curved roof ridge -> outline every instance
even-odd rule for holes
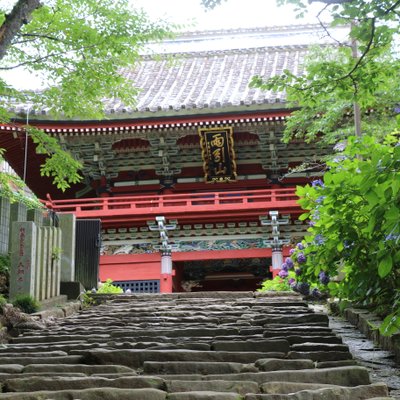
[[[278,31],[288,32],[292,31],[294,32],[305,29],[309,30],[311,29],[320,30],[322,29],[320,24],[294,24],[282,25],[264,26],[244,28],[242,27],[235,28],[217,29],[212,29],[198,30],[177,32],[177,37],[189,37],[194,35],[198,36],[219,35],[217,34],[248,33],[271,32]]]
[[[184,51],[168,53],[164,53],[162,54],[158,53],[148,54],[142,55],[142,59],[147,61],[154,60],[167,59],[171,57],[177,56],[176,59],[182,58],[207,57],[207,56],[243,54],[249,54],[269,52],[289,51],[294,50],[298,51],[303,50],[305,51],[310,49],[310,44],[289,44],[285,45],[265,46],[260,46],[248,48],[243,48],[243,47],[231,49],[208,50],[192,51]]]

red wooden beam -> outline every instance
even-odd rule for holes
[[[229,192],[214,192],[191,194],[179,194],[151,196],[112,197],[75,200],[50,200],[46,202],[46,206],[58,212],[73,212],[77,218],[99,218],[105,223],[146,221],[162,214],[169,219],[188,220],[199,220],[212,217],[216,218],[251,217],[267,214],[269,210],[276,210],[282,213],[301,213],[301,209],[297,202],[298,198],[295,193],[295,188],[259,190]]]

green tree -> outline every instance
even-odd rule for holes
[[[304,64],[304,73],[298,76],[287,70],[280,76],[276,76],[269,79],[259,76],[253,78],[251,85],[268,90],[286,92],[288,105],[296,109],[287,120],[284,138],[285,142],[298,137],[307,141],[322,140],[332,143],[354,133],[354,114],[361,115],[361,133],[379,135],[383,137],[394,129],[396,123],[393,109],[397,106],[400,96],[399,61],[393,44],[400,28],[398,21],[400,6],[400,0],[376,0],[372,1],[358,0],[276,0],[279,5],[293,5],[298,16],[302,17],[308,12],[309,4],[318,2],[321,6],[316,21],[331,40],[331,46],[311,48]],[[347,40],[341,41],[336,37],[335,27],[344,26],[348,28]],[[205,7],[212,8],[226,0],[201,0]]]
[[[8,111],[10,104],[17,102],[30,103],[36,108],[46,107],[53,117],[73,118],[71,117],[101,118],[104,111],[104,99],[118,98],[128,106],[134,105],[138,89],[134,89],[130,80],[122,75],[123,70],[134,66],[140,59],[140,52],[148,42],[159,40],[170,35],[170,28],[163,22],[152,23],[143,11],[132,9],[127,0],[19,0],[8,9],[0,9],[0,71],[20,69],[28,72],[45,83],[41,92],[17,90],[0,77],[0,122],[10,122],[11,115]],[[80,164],[62,150],[55,140],[43,136],[43,132],[36,129],[28,129],[28,133],[38,145],[38,150],[47,154],[47,160],[42,169],[43,174],[54,177],[54,182],[62,191],[80,179],[79,172]]]

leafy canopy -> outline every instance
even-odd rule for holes
[[[382,137],[394,130],[396,124],[394,110],[400,98],[399,64],[394,43],[399,27],[397,21],[400,10],[400,1],[391,0],[366,2],[362,0],[322,1],[321,10],[317,17],[320,24],[332,41],[332,45],[328,47],[314,47],[304,61],[305,73],[299,77],[288,71],[266,80],[259,76],[253,78],[251,85],[268,90],[286,91],[288,100],[291,106],[301,108],[293,112],[287,123],[284,139],[288,141],[294,137],[312,141],[322,136],[325,141],[330,143],[335,142],[354,133],[353,118],[354,103],[361,107],[362,123],[361,130],[363,134],[378,134]],[[294,4],[300,18],[307,12],[307,2],[303,0],[277,0],[279,4]],[[341,42],[336,39],[331,28],[344,25],[349,27],[348,40]],[[328,18],[330,23],[322,22]]]
[[[131,81],[122,75],[123,69],[132,68],[140,59],[140,54],[147,42],[160,40],[171,35],[170,29],[163,21],[151,22],[143,11],[132,9],[127,0],[45,0],[40,3],[36,0],[17,0],[10,9],[0,9],[0,74],[12,70],[28,71],[43,84],[40,91],[18,90],[0,77],[0,123],[7,123],[14,116],[8,111],[13,104],[23,103],[30,104],[33,109],[46,109],[52,117],[96,119],[102,118],[105,104],[104,99],[118,99],[128,106],[134,105],[138,90],[133,87]],[[65,153],[55,141],[40,134],[38,130],[29,128],[28,132],[38,146],[38,151],[46,153],[47,161],[41,171],[43,175],[52,176],[57,187],[63,190],[79,180],[80,164]]]
[[[298,109],[288,118],[284,136],[285,141],[297,138],[312,141],[318,138],[330,143],[335,142],[354,133],[353,120],[354,103],[361,108],[362,122],[361,131],[365,134],[378,134],[383,137],[395,129],[395,120],[393,110],[398,104],[400,96],[399,61],[394,43],[399,32],[398,16],[400,15],[400,0],[276,0],[278,5],[292,5],[299,19],[308,13],[310,3],[320,4],[320,11],[316,17],[315,22],[320,24],[322,30],[331,41],[331,45],[326,47],[315,47],[311,49],[303,64],[305,71],[299,76],[286,69],[281,75],[268,79],[262,76],[257,76],[252,79],[251,86],[286,93],[289,106]],[[348,36],[346,40],[336,37],[335,28],[347,26]],[[207,8],[212,9],[226,0],[202,0],[202,4]]]

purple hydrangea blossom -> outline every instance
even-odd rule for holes
[[[292,269],[294,267],[294,263],[292,259],[289,257],[285,259],[285,263],[288,269]]]
[[[299,253],[297,256],[297,262],[300,264],[302,264],[306,262],[306,257],[303,253]]]
[[[296,280],[293,278],[289,278],[288,281],[289,285],[291,285],[291,286],[296,283]]]
[[[297,248],[297,249],[302,250],[304,249],[304,245],[300,242],[296,244]]]
[[[319,274],[319,280],[321,284],[326,285],[330,282],[330,278],[328,274],[327,275],[325,271],[321,271]]]
[[[292,248],[289,250],[289,254],[292,255],[293,255],[296,250],[297,249]]]
[[[284,262],[281,266],[281,269],[285,271],[288,271],[289,268],[287,264],[285,263]]]
[[[346,146],[346,142],[340,142],[336,144],[333,149],[336,151],[337,151],[341,152],[345,150]]]
[[[281,278],[286,278],[288,276],[288,272],[287,271],[282,269],[278,274]]]
[[[298,292],[306,296],[310,294],[310,285],[306,282],[302,282],[297,284],[297,288]]]
[[[324,187],[324,184],[322,180],[321,179],[317,179],[317,180],[312,181],[312,187]]]
[[[318,234],[316,235],[314,240],[315,244],[320,245],[321,245],[325,242],[325,238],[320,234]]]
[[[295,270],[295,274],[298,276],[301,275],[302,271],[300,268],[296,268]]]
[[[400,237],[400,235],[396,235],[391,233],[387,235],[384,240],[385,242],[388,241],[397,241]]]
[[[318,288],[314,288],[311,292],[311,296],[318,299],[319,298],[321,297],[321,293]]]

